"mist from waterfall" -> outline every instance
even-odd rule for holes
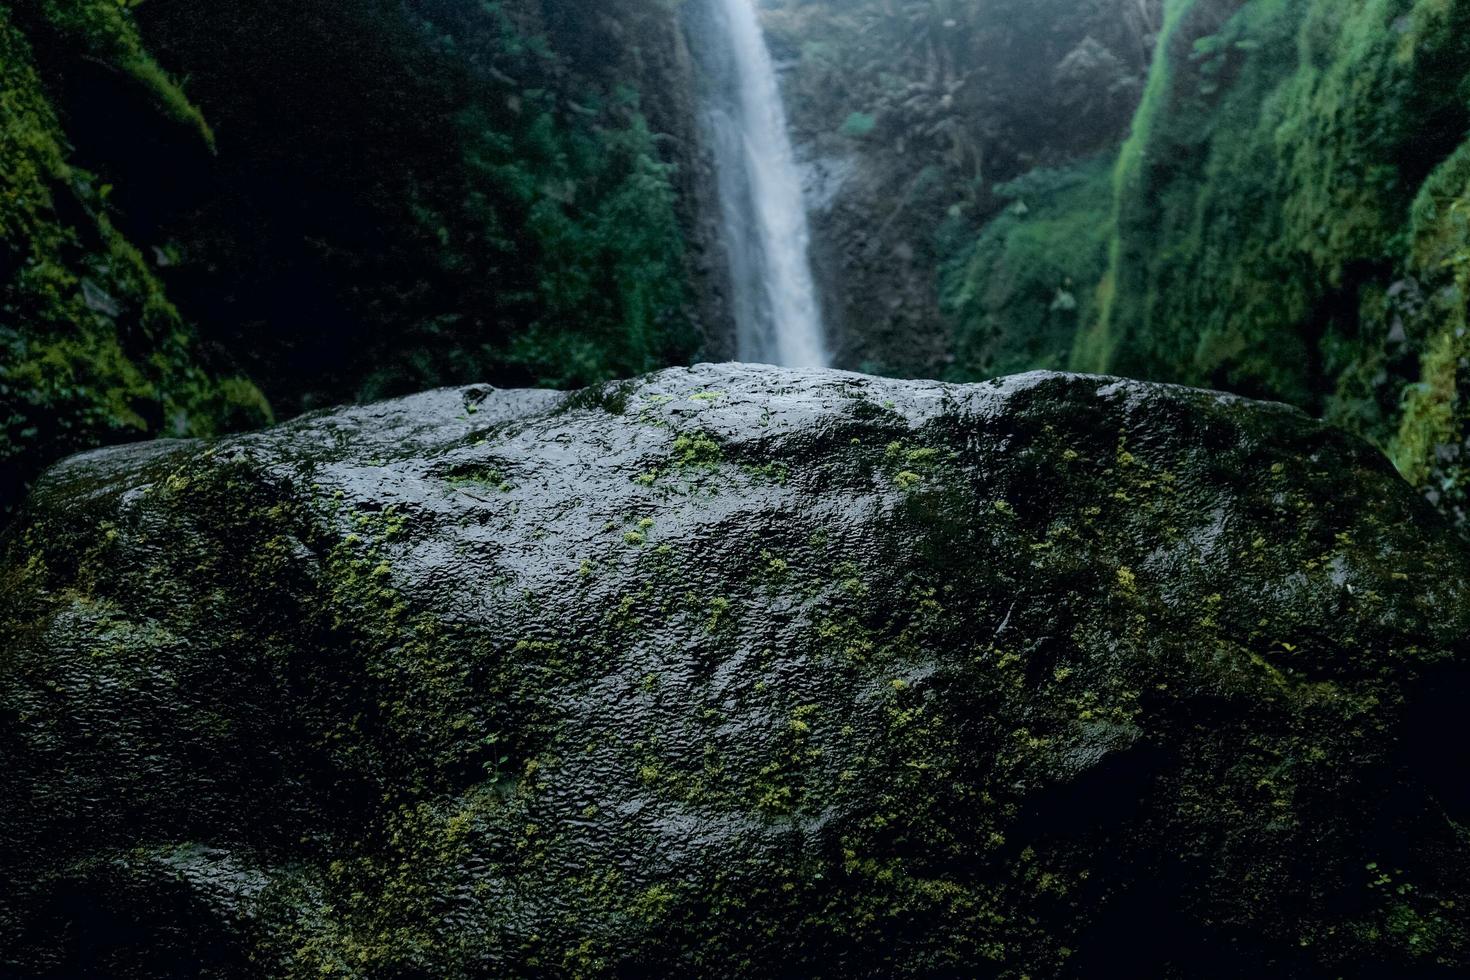
[[[809,232],[800,171],[796,163],[774,65],[759,22],[755,0],[704,0],[703,16],[694,33],[708,79],[705,112],[715,152],[724,244],[727,251],[737,336],[736,353],[739,360],[791,367],[823,367],[829,363],[809,253]]]

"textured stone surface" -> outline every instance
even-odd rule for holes
[[[1470,967],[1464,737],[1467,560],[1455,540],[1374,451],[1289,409],[1185,389],[1044,373],[968,387],[705,365],[577,394],[457,389],[316,415],[253,436],[108,449],[68,461],[47,475],[3,541],[0,580],[0,971],[24,975],[489,977],[514,975],[899,976],[1448,976]]]

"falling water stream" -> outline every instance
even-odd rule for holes
[[[829,362],[809,254],[809,233],[800,172],[796,162],[774,65],[759,22],[755,0],[704,0],[708,7],[697,39],[708,78],[705,109],[714,145],[724,241],[728,255],[738,359],[790,367],[823,367]]]

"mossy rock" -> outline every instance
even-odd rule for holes
[[[876,380],[852,374],[701,365],[572,395],[470,387],[309,416],[260,434],[97,450],[50,470],[3,541],[0,585],[0,973],[45,976],[910,976],[1452,976],[1470,968],[1470,809],[1459,707],[1469,692],[1466,554],[1446,524],[1367,446],[1292,409],[1184,388],[1042,373],[971,386]]]

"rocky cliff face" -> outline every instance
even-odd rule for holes
[[[1470,968],[1466,760],[1457,712],[1467,691],[1468,564],[1460,544],[1375,452],[1291,409],[1195,390],[1041,373],[972,387],[893,382],[840,373],[696,367],[568,395],[468,387],[316,415],[249,437],[115,448],[72,459],[48,473],[3,544],[0,576],[0,969],[44,976],[353,976],[654,975],[835,976],[1449,976]]]
[[[265,423],[271,413],[260,391],[205,345],[169,298],[149,244],[128,234],[112,197],[115,186],[74,152],[75,130],[56,98],[60,80],[84,71],[107,77],[113,89],[127,94],[149,122],[147,133],[167,133],[192,154],[205,157],[214,138],[198,111],[148,53],[125,10],[116,3],[51,1],[0,7],[0,523],[7,519],[32,476],[60,457],[105,442],[141,438],[152,434],[203,435]]]

